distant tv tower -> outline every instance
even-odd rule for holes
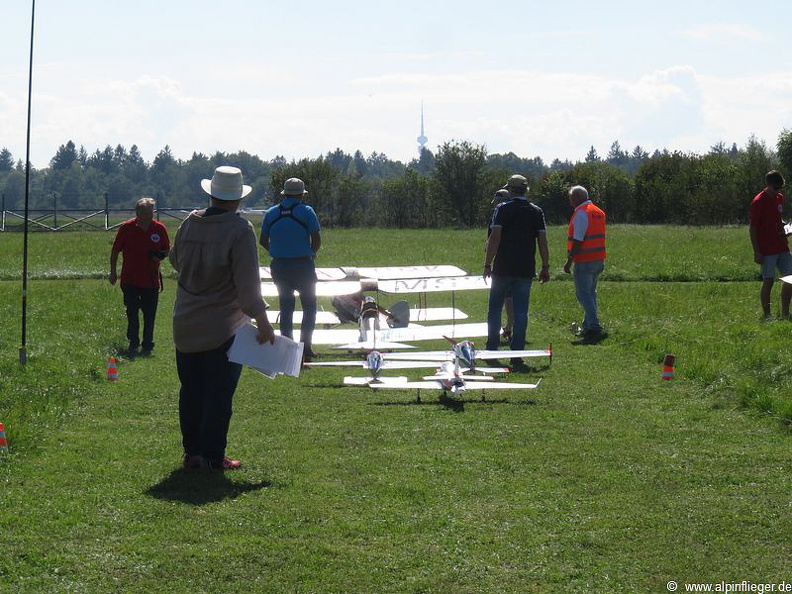
[[[420,136],[417,137],[417,141],[419,144],[419,156],[421,155],[428,140],[424,132],[424,113],[423,102],[421,102],[421,129]]]

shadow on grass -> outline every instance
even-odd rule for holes
[[[177,501],[193,505],[201,505],[218,502],[227,499],[233,499],[245,493],[262,489],[272,485],[268,480],[255,483],[231,480],[222,472],[205,473],[179,468],[172,472],[158,483],[146,490],[145,494],[158,499],[169,501]]]
[[[435,399],[424,400],[421,396],[414,400],[396,401],[384,401],[372,402],[371,405],[376,406],[420,406],[427,405],[436,406],[440,405],[456,412],[465,412],[465,404],[486,405],[504,404],[523,405],[535,405],[535,400],[527,400],[513,401],[504,398],[498,399],[483,398],[463,400],[450,397],[447,395],[442,395]]]

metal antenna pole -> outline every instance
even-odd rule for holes
[[[31,172],[30,149],[31,115],[34,36],[35,13],[35,0],[32,0],[29,73],[27,125],[25,192],[24,219],[23,264],[22,293],[22,315],[21,346],[19,352],[19,360],[22,365],[26,364],[27,358],[26,329],[27,315],[27,290],[28,268],[28,249],[29,215],[30,176]]]

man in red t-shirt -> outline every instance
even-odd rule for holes
[[[134,355],[141,346],[143,354],[149,354],[154,347],[153,332],[159,292],[161,288],[160,263],[167,255],[170,249],[170,244],[166,228],[163,224],[153,219],[155,202],[152,198],[142,198],[136,202],[136,217],[121,224],[119,228],[111,250],[109,282],[114,286],[118,280],[117,263],[119,254],[123,254],[123,260],[120,281],[127,317],[127,337],[129,341],[129,352]],[[139,312],[143,313],[143,339],[141,344]]]
[[[783,277],[792,274],[792,256],[789,251],[782,215],[784,197],[781,191],[785,184],[784,178],[778,171],[772,170],[765,175],[766,186],[751,202],[749,214],[749,232],[754,254],[754,261],[761,266],[762,282],[760,300],[764,316],[769,318],[771,293],[777,268]],[[792,284],[783,283],[781,291],[781,317],[785,319],[789,317],[790,300],[792,296]]]

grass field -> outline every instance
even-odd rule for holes
[[[567,327],[580,316],[571,280],[560,271],[566,228],[550,229],[552,281],[533,288],[529,337],[532,348],[554,346],[553,365],[513,379],[543,382],[538,389],[442,403],[427,393],[419,404],[410,393],[339,387],[340,371],[311,368],[298,377],[269,380],[246,369],[236,398],[228,451],[245,462],[245,470],[216,477],[181,471],[174,352],[169,330],[175,283],[169,267],[160,305],[154,356],[131,360],[119,356],[119,382],[104,380],[106,361],[126,346],[120,290],[105,281],[112,232],[31,234],[26,366],[19,366],[22,236],[0,234],[0,422],[4,421],[12,452],[0,458],[0,592],[483,592],[669,592],[668,584],[725,583],[792,583],[790,443],[790,321],[760,319],[758,278],[745,228],[686,228],[615,226],[609,230],[609,260],[600,288],[600,306],[609,337],[597,346],[574,346]],[[481,231],[326,230],[318,265],[454,264],[474,274],[480,272],[484,237]],[[485,320],[486,293],[456,294],[456,305],[477,321]],[[676,354],[676,378],[660,381],[663,354]],[[449,295],[431,294],[429,306],[449,305]]]

